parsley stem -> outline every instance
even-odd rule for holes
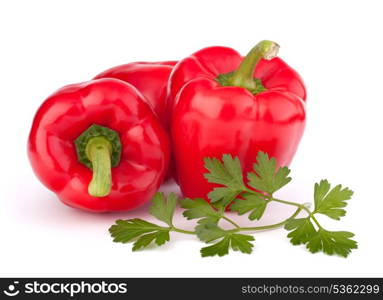
[[[314,216],[312,212],[305,206],[302,204],[297,203],[283,200],[271,197],[271,200],[277,202],[295,206],[301,209],[302,210],[306,211],[309,216],[315,223],[318,227],[318,228],[322,228],[318,221],[317,220]]]
[[[246,191],[251,193],[259,195],[269,201],[273,201],[281,203],[298,207],[298,213],[302,210],[306,211],[309,216],[309,218],[311,218],[318,227],[319,229],[323,229],[323,228],[315,217],[313,213],[305,206],[302,204],[298,203],[275,198],[269,195],[266,195],[260,192],[246,188]],[[266,228],[265,229],[271,228],[266,226],[265,225]],[[291,218],[295,217],[296,215],[293,216],[293,217],[289,217]],[[256,230],[260,230],[262,229],[258,229]]]
[[[236,223],[232,220],[225,216],[222,216],[222,220],[223,219],[235,226],[236,228],[240,229],[241,227]]]
[[[242,227],[237,230],[239,231],[254,231],[271,229],[280,227],[282,226],[291,219],[295,218],[300,212],[302,209],[300,206],[294,213],[293,215],[281,222],[274,224],[262,226],[254,227]]]
[[[185,230],[174,227],[171,228],[172,231],[186,234],[193,234],[194,236],[195,232],[193,231]]]
[[[309,215],[311,215],[311,211],[305,206],[302,204],[294,202],[287,201],[279,199],[272,197],[270,197],[271,201],[273,201],[289,205],[291,205],[301,208],[301,209],[306,211]]]
[[[318,228],[323,229],[323,228],[317,220],[314,215],[307,207],[302,204],[301,204],[294,202],[287,201],[271,197],[270,199],[273,201],[286,204],[289,205],[293,205],[300,208],[301,210],[305,210],[308,214],[309,216],[314,222],[318,227]]]
[[[323,228],[319,223],[315,217],[314,214],[310,213],[310,216],[311,218],[318,227],[319,229],[323,229]]]
[[[289,205],[295,206],[305,211],[312,217],[312,213],[311,212],[307,207],[302,204],[298,203],[275,198],[269,195],[265,195],[264,193],[260,192],[250,189],[246,188],[246,191],[253,194],[256,194],[264,198],[269,201],[273,201]]]

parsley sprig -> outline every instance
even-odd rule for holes
[[[175,232],[195,235],[209,246],[201,248],[201,257],[212,256],[225,256],[231,250],[249,254],[253,251],[254,236],[244,233],[283,227],[289,232],[287,236],[293,245],[305,245],[308,250],[313,253],[321,251],[329,255],[336,254],[347,258],[352,249],[357,249],[357,242],[351,239],[355,234],[345,231],[332,231],[324,229],[316,217],[319,213],[337,221],[346,214],[345,208],[353,193],[349,188],[338,185],[332,188],[328,180],[322,180],[314,185],[314,207],[311,211],[307,205],[275,198],[274,194],[291,181],[289,167],[278,167],[275,158],[269,158],[266,153],[259,152],[252,171],[246,174],[247,183],[244,182],[243,173],[239,159],[227,154],[223,155],[222,160],[215,158],[206,158],[204,162],[208,172],[204,175],[208,182],[218,184],[207,196],[210,200],[210,204],[201,198],[190,199],[186,198],[179,200],[173,192],[166,196],[162,193],[157,193],[152,200],[152,205],[149,210],[150,214],[168,226],[161,226],[140,219],[118,220],[109,230],[115,242],[127,243],[133,241],[133,251],[145,248],[152,244],[161,246],[170,240],[170,232]],[[270,202],[277,202],[282,204],[296,207],[295,212],[288,218],[277,223],[263,226],[243,227],[228,217],[227,209],[240,215],[247,214],[248,220],[261,220]],[[178,201],[187,220],[197,220],[197,224],[193,231],[177,228],[173,223],[173,217]],[[232,225],[233,229],[225,229],[220,226],[221,221],[226,221]],[[298,217],[301,213],[305,213],[305,217]]]

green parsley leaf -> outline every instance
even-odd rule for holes
[[[208,193],[208,197],[213,205],[217,206],[218,203],[224,207],[225,207],[229,204],[237,197],[240,192],[236,190],[232,190],[231,188],[221,187],[217,187],[219,188],[214,188],[213,191],[212,191]]]
[[[221,228],[215,223],[211,223],[205,222],[197,226],[195,231],[197,236],[200,240],[208,243],[218,239],[223,238],[221,240],[211,246],[205,247],[201,249],[201,254],[203,257],[208,256],[212,256],[216,255],[221,256],[228,254],[230,248],[235,251],[240,251],[243,253],[252,253],[253,244],[249,242],[254,240],[253,236],[248,235],[240,234],[233,233],[232,231],[227,231]]]
[[[238,190],[240,191],[244,189],[242,170],[240,162],[238,157],[233,158],[230,154],[225,154],[222,158],[222,162],[216,158],[204,158],[205,168],[209,170],[209,173],[204,174],[204,177],[211,183],[216,183],[228,187],[232,190]]]
[[[215,210],[212,206],[203,199],[201,198],[189,199],[191,198],[186,198],[182,200],[181,201],[181,207],[185,209],[184,213],[183,211],[183,216],[189,220],[194,219],[198,219],[203,218],[209,222],[216,223],[221,217],[222,216],[220,212]]]
[[[171,227],[173,226],[172,221],[175,209],[177,202],[177,197],[174,193],[170,193],[166,198],[163,193],[157,192],[159,193],[156,193],[152,200],[152,205],[149,210],[150,214],[151,214],[159,220],[162,221]]]
[[[268,201],[265,200],[265,199],[258,195],[249,193],[244,193],[240,195],[244,198],[244,200],[238,199],[235,200],[231,207],[230,206],[231,211],[235,211],[238,212],[238,215],[242,215],[250,211],[252,211],[251,212],[248,217],[251,220],[260,220],[263,215],[267,205]]]
[[[210,172],[203,175],[210,182],[226,186],[224,187],[219,187],[215,188],[207,195],[213,205],[217,208],[225,207],[233,201],[245,188],[243,181],[242,168],[238,157],[233,158],[230,154],[225,154],[222,158],[222,163],[219,159],[213,158],[205,158],[205,168]]]
[[[252,252],[253,244],[249,242],[255,240],[253,236],[241,234],[232,234],[230,235],[231,239],[231,247],[234,251],[238,251],[238,250],[243,253],[249,254]]]
[[[229,252],[230,242],[230,238],[231,237],[227,236],[220,241],[212,245],[207,247],[201,248],[200,252],[202,257],[214,256],[217,255],[221,257],[228,254]]]
[[[155,231],[161,230],[162,227],[144,220],[135,218],[137,219],[117,220],[115,225],[112,225],[109,230],[115,242],[120,242],[124,243],[128,242],[137,237],[143,234]]]
[[[126,220],[117,220],[116,223],[109,228],[109,231],[114,240],[112,241],[117,242],[126,243],[131,241],[136,238],[138,238],[133,247],[133,251],[146,247],[154,240],[157,245],[161,245],[168,241],[169,241],[169,232],[170,228],[165,228],[149,222],[145,221],[141,219],[130,219]]]
[[[219,227],[216,223],[208,222],[203,222],[196,226],[195,230],[196,234],[201,241],[210,242],[219,238],[223,237],[227,235],[227,232],[223,229]]]
[[[351,252],[352,249],[357,249],[357,242],[351,239],[349,239],[355,235],[353,233],[345,231],[328,231],[323,229],[319,229],[318,231],[311,239],[307,244],[307,248],[313,253],[321,251],[329,255],[337,254],[343,257],[347,257]]]
[[[281,167],[277,169],[276,165],[277,166],[275,158],[269,159],[268,154],[260,151],[257,156],[257,163],[254,164],[254,171],[257,173],[249,172],[247,176],[249,181],[249,185],[255,189],[265,192],[271,195],[291,181],[291,177],[288,177],[290,170],[286,167]]]
[[[317,213],[323,214],[338,221],[346,213],[344,208],[354,192],[337,184],[333,189],[326,179],[315,184],[314,193],[315,208],[312,212],[306,206],[296,203],[272,198],[272,194],[291,181],[289,176],[290,170],[286,167],[277,168],[276,158],[270,158],[265,152],[258,152],[257,161],[254,165],[254,172],[247,173],[248,183],[244,183],[240,161],[238,157],[233,158],[230,154],[223,155],[222,161],[216,158],[205,158],[205,167],[210,172],[204,175],[208,181],[223,186],[214,188],[208,195],[210,203],[201,198],[191,199],[187,198],[180,201],[184,216],[189,220],[198,218],[198,223],[194,231],[186,230],[175,227],[172,222],[177,202],[177,196],[171,192],[167,197],[162,193],[157,193],[153,198],[150,213],[157,219],[167,224],[170,227],[163,227],[138,218],[125,220],[118,220],[109,229],[114,242],[125,243],[135,241],[131,250],[136,251],[154,244],[160,246],[170,240],[170,231],[188,234],[195,234],[202,241],[212,244],[200,250],[202,257],[211,256],[223,256],[228,254],[230,250],[246,253],[252,253],[254,238],[250,235],[240,234],[239,232],[251,229],[263,229],[263,226],[257,228],[241,227],[224,215],[226,207],[231,204],[230,209],[240,215],[249,213],[248,218],[252,220],[259,220],[263,216],[269,202],[274,201],[299,207],[289,220],[266,226],[271,228],[284,224],[285,229],[290,231],[287,235],[293,245],[305,245],[307,249],[313,253],[321,251],[330,255],[336,254],[345,257],[349,255],[352,249],[357,249],[357,242],[351,239],[355,234],[345,231],[328,231],[323,228],[315,217]],[[225,230],[217,225],[222,217],[236,227],[231,230]],[[295,218],[302,209],[309,214],[306,218]],[[248,185],[257,191],[248,190]]]
[[[311,222],[310,217],[306,218],[291,219],[285,224],[284,228],[289,231],[292,230],[288,235],[289,238],[291,238],[290,242],[294,245],[306,244],[307,242],[311,240],[316,233],[316,229],[315,228]]]
[[[134,243],[132,250],[135,251],[140,250],[138,249],[144,248],[148,246],[152,243],[153,239],[158,246],[164,245],[163,244],[170,240],[169,231],[158,231],[156,232],[143,235]]]
[[[350,199],[354,192],[350,190],[347,187],[342,189],[342,185],[338,185],[330,190],[331,186],[327,180],[321,180],[319,184],[316,182],[314,190],[314,195],[315,209],[313,213],[318,213],[326,215],[331,218],[336,220],[340,220],[340,217],[344,216],[347,212],[343,209],[347,204],[345,201]]]
[[[218,242],[210,246],[202,248],[200,251],[202,257],[213,256],[217,255],[219,256],[223,256],[228,254],[230,248],[235,251],[239,251],[243,253],[249,254],[252,252],[253,244],[250,242],[255,240],[253,237],[249,235],[229,233],[222,239]]]
[[[293,245],[306,244],[307,249],[314,253],[321,251],[329,255],[337,254],[346,258],[350,253],[352,249],[356,249],[357,245],[356,241],[349,239],[355,235],[351,232],[341,231],[328,231],[322,228],[315,229],[309,217],[308,218],[292,219],[285,224],[285,229],[292,230],[288,235],[291,239],[290,241]]]

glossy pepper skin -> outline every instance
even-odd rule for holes
[[[114,67],[103,72],[96,76],[95,79],[106,78],[114,78],[122,80],[131,84],[139,90],[157,115],[160,120],[162,125],[167,126],[167,108],[166,99],[167,93],[166,91],[168,79],[173,68],[173,66],[178,62],[174,61],[165,61],[163,62],[135,62]]]
[[[171,131],[179,183],[185,197],[199,197],[207,199],[207,194],[217,185],[207,182],[203,175],[206,171],[203,160],[206,156],[221,158],[224,153],[239,157],[244,173],[252,170],[258,151],[263,151],[276,158],[279,165],[287,165],[291,162],[303,133],[305,124],[305,106],[306,92],[305,87],[299,75],[282,60],[275,56],[278,45],[269,41],[264,41],[254,47],[245,60],[234,49],[223,47],[211,47],[200,50],[177,64],[169,80],[168,90],[169,96],[169,109],[172,113]]]
[[[101,79],[65,86],[54,93],[41,105],[34,119],[28,142],[28,152],[31,164],[37,176],[46,187],[56,193],[62,202],[73,207],[94,212],[116,211],[133,209],[150,200],[162,182],[169,163],[169,143],[167,135],[150,108],[133,86],[116,79]],[[110,147],[109,133],[96,137],[94,132],[88,133],[94,126],[115,134],[119,142],[117,149],[119,152],[110,166],[111,154],[115,149]],[[93,166],[93,170],[79,161],[80,157],[77,151],[80,137],[88,134],[89,141],[86,145],[86,155]],[[95,185],[91,186],[94,179]],[[96,188],[101,186],[101,191]]]

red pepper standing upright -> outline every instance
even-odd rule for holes
[[[28,154],[35,173],[45,186],[57,194],[64,203],[70,206],[94,212],[115,211],[132,209],[150,200],[162,182],[169,163],[169,144],[167,135],[150,108],[134,87],[117,79],[100,79],[83,83],[66,86],[53,94],[41,105],[34,119],[28,142]]]
[[[299,75],[282,60],[275,57],[279,48],[277,44],[270,41],[262,41],[252,49],[244,59],[235,50],[224,47],[212,47],[200,50],[177,64],[172,73],[168,83],[169,109],[172,113],[171,121],[172,138],[179,184],[185,197],[205,197],[217,185],[206,182],[203,175],[207,171],[204,167],[203,157],[221,157],[226,153],[238,156],[245,173],[252,169],[258,151],[263,151],[276,158],[280,165],[288,165],[291,161],[303,133],[305,122],[305,105],[306,93],[304,85]]]
[[[167,127],[167,120],[166,89],[169,76],[174,66],[177,62],[175,61],[166,61],[162,62],[135,62],[114,67],[103,72],[96,76],[95,79],[106,78],[114,78],[122,80],[131,84],[137,88],[142,93],[144,97],[151,106],[163,125]]]

